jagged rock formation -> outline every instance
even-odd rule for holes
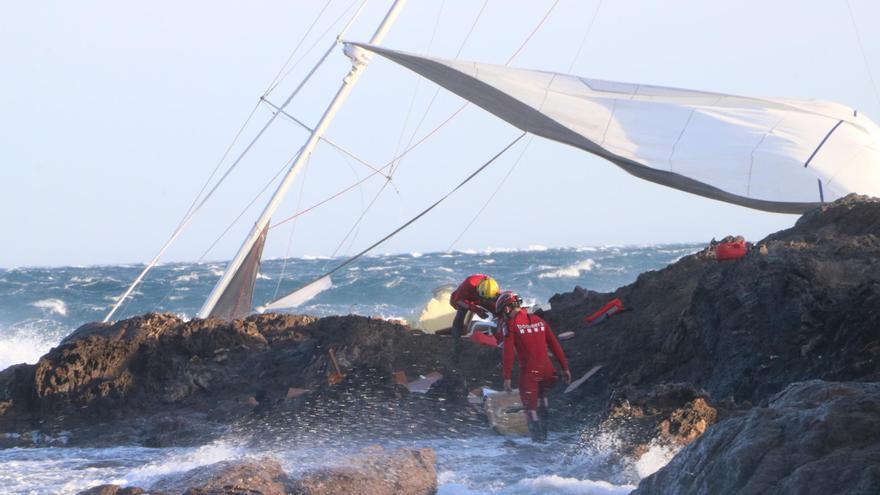
[[[771,399],[766,407],[755,407],[746,414],[720,422],[696,442],[681,452],[664,468],[641,482],[635,494],[642,495],[675,493],[680,495],[718,493],[759,494],[769,493],[786,494],[875,494],[880,485],[880,383],[844,383],[809,381],[792,385]]]
[[[615,392],[633,388],[647,393],[655,386],[666,383],[686,383],[705,392],[710,399],[730,407],[746,407],[766,399],[793,382],[807,379],[880,381],[880,212],[880,200],[850,196],[804,215],[793,228],[768,236],[741,260],[721,262],[688,255],[665,269],[643,273],[635,282],[607,295],[581,289],[551,298],[552,309],[544,315],[556,330],[582,328],[581,319],[617,296],[633,311],[622,313],[593,328],[579,330],[565,345],[575,373],[601,363],[603,369],[578,389],[562,398],[567,399],[575,416],[604,407]]]
[[[581,289],[551,298],[552,310],[543,313],[556,332],[575,331],[575,337],[563,343],[576,378],[599,364],[603,368],[568,395],[558,387],[551,398],[556,426],[614,424],[617,429],[630,429],[627,452],[635,456],[654,437],[678,447],[694,441],[690,452],[716,429],[741,419],[754,405],[762,405],[791,384],[800,381],[878,382],[880,372],[880,200],[851,196],[805,214],[794,227],[766,237],[741,260],[720,262],[697,252],[661,270],[644,273],[633,283],[606,295]],[[80,328],[33,366],[19,365],[0,372],[0,431],[21,433],[37,429],[56,436],[64,429],[73,429],[71,443],[140,442],[151,446],[203,441],[219,426],[246,427],[252,417],[268,432],[274,422],[357,433],[360,429],[383,435],[427,433],[442,425],[483,426],[462,401],[465,391],[480,384],[500,385],[500,360],[496,350],[467,343],[459,363],[451,362],[452,341],[447,337],[421,334],[388,322],[353,316],[318,319],[285,315],[261,315],[229,323],[213,320],[183,322],[173,316],[151,314],[109,325],[91,324]],[[438,369],[446,376],[426,395],[417,397],[393,382],[392,373],[403,370],[410,378]],[[630,309],[597,326],[583,329],[582,319],[616,296]],[[328,384],[333,349],[345,376],[335,385]],[[785,403],[786,410],[810,409],[802,402]],[[6,437],[1,442],[18,442],[28,436]],[[753,437],[754,448],[761,449],[760,438]],[[816,464],[816,469],[832,469],[830,464]]]
[[[456,389],[467,389],[463,379],[450,366],[452,343],[449,338],[421,334],[382,320],[354,316],[317,319],[290,315],[260,315],[237,321],[199,320],[184,322],[170,314],[149,314],[111,324],[88,324],[75,331],[34,365],[19,365],[0,372],[0,432],[25,432],[39,428],[46,433],[73,430],[72,443],[100,443],[137,442],[153,446],[202,442],[218,428],[234,423],[241,425],[250,418],[272,416],[284,411],[286,421],[293,421],[298,410],[307,408],[297,424],[320,423],[360,429],[376,415],[368,411],[377,406],[387,410],[384,421],[418,418],[420,426],[447,420],[456,412],[435,407],[436,401],[447,399],[441,391],[424,397],[409,393],[392,381],[392,372],[403,371],[412,379],[436,369],[443,370],[450,380],[462,380]],[[475,387],[497,373],[483,363],[497,360],[494,350],[468,345],[457,368]],[[328,355],[332,349],[346,377],[339,384],[328,384],[328,376],[335,371]],[[466,407],[460,407],[458,413],[472,415]],[[293,390],[310,391],[297,397]]]
[[[166,477],[154,483],[148,493],[159,495],[235,495],[250,494],[273,495],[326,495],[348,493],[371,495],[395,494],[400,495],[432,495],[437,491],[436,456],[432,449],[409,450],[403,449],[387,453],[383,448],[377,446],[363,451],[358,455],[344,459],[332,466],[306,472],[295,479],[290,478],[275,458],[249,459],[218,462]],[[121,487],[117,485],[102,485],[83,491],[78,495],[135,495],[146,492],[140,487]]]

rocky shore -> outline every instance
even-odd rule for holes
[[[643,273],[635,282],[608,294],[579,289],[550,298],[552,309],[542,312],[557,333],[573,331],[575,337],[562,342],[576,378],[599,367],[582,385],[566,395],[558,387],[551,398],[555,416],[553,428],[581,431],[583,436],[612,429],[621,440],[620,456],[638,457],[654,444],[682,450],[666,467],[642,481],[637,493],[877,493],[880,489],[880,363],[880,200],[851,196],[804,214],[794,227],[763,238],[740,260],[719,262],[708,251],[689,255],[661,270]],[[321,318],[268,314],[231,322],[212,320],[183,321],[169,314],[150,314],[110,324],[88,324],[75,331],[34,365],[17,365],[0,372],[0,447],[36,445],[194,445],[235,428],[271,435],[273,425],[296,425],[287,432],[320,430],[331,435],[417,438],[420,434],[466,435],[486,429],[485,418],[468,406],[467,391],[479,386],[500,387],[500,360],[496,350],[468,343],[460,360],[453,361],[451,338],[426,334],[382,320],[353,316]],[[630,310],[585,329],[583,318],[616,297]],[[424,394],[411,392],[404,384],[435,371],[444,376]],[[293,481],[285,478],[279,485],[290,492]],[[239,493],[214,490],[186,493]]]

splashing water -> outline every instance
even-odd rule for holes
[[[308,302],[299,312],[320,316],[354,313],[370,316],[414,318],[431,298],[436,287],[456,284],[473,272],[491,273],[504,287],[517,290],[525,300],[544,305],[554,293],[570,291],[576,285],[604,292],[633,281],[640,272],[660,268],[702,246],[684,245],[550,249],[539,246],[524,250],[498,250],[370,256],[336,276],[333,287]],[[613,495],[629,493],[640,478],[664,465],[675,452],[657,446],[635,461],[614,458],[615,440],[613,432],[593,432],[583,437],[574,433],[555,432],[547,445],[534,446],[521,439],[511,440],[488,433],[466,438],[372,439],[389,447],[431,447],[438,453],[439,494],[468,495],[480,493]],[[159,478],[218,461],[272,455],[293,475],[338,460],[369,444],[353,442],[343,447],[319,438],[294,443],[284,431],[273,431],[273,441],[255,445],[246,434],[193,448],[149,448],[126,446],[107,448],[37,448],[0,450],[0,485],[2,493],[71,494],[106,482],[147,488]],[[17,363],[33,363],[80,324],[101,319],[142,266],[120,265],[114,266],[0,269],[0,370]],[[120,318],[151,311],[167,311],[183,316],[194,314],[220,275],[222,263],[172,263],[157,267],[136,291],[137,297],[123,305]],[[335,262],[327,258],[289,259],[282,278],[283,260],[266,260],[262,266],[264,276],[257,281],[255,301],[261,303],[270,300],[281,278],[281,294],[299,288]]]

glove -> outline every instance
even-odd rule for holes
[[[483,308],[474,304],[470,304],[468,309],[479,316],[484,319],[488,317],[488,312]]]
[[[572,378],[570,370],[564,370],[562,371],[564,382],[567,385],[571,383]]]

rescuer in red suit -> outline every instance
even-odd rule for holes
[[[565,383],[572,382],[568,362],[560,345],[547,322],[521,308],[522,300],[517,294],[507,291],[500,294],[496,301],[496,312],[501,320],[499,326],[504,330],[503,359],[504,390],[510,391],[514,357],[515,352],[519,359],[519,391],[533,441],[544,442],[547,437],[547,422],[549,410],[548,393],[557,380],[554,366],[548,356],[548,345],[560,364]]]
[[[452,335],[457,344],[464,331],[465,319],[469,312],[476,314],[483,318],[487,318],[494,310],[496,297],[500,290],[497,282],[491,276],[480,274],[475,274],[466,278],[452,294],[450,298],[450,305],[457,310],[452,329]]]

